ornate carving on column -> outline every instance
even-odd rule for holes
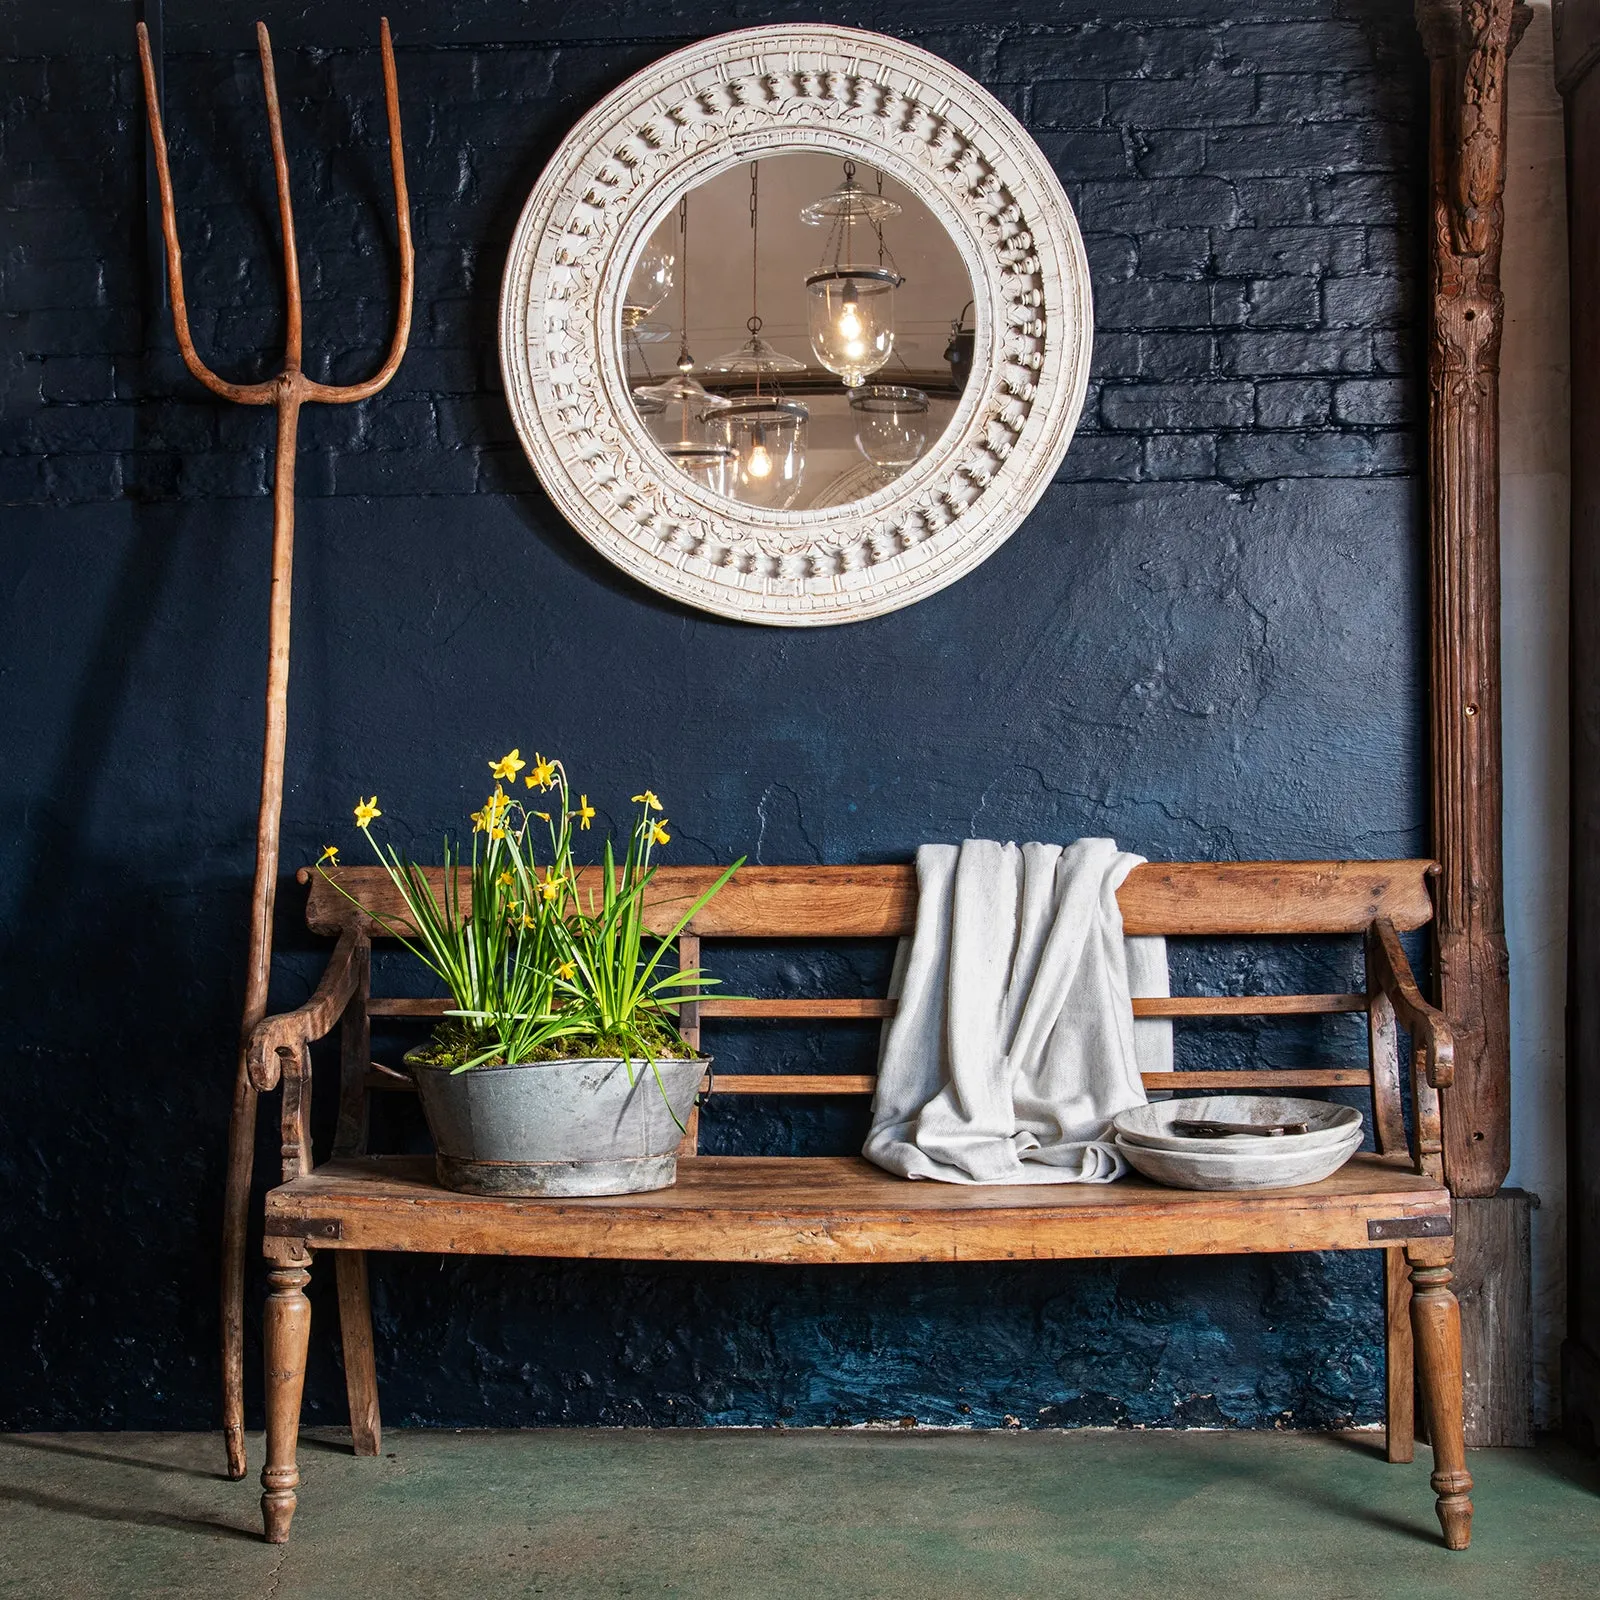
[[[1440,1002],[1451,1021],[1456,1041],[1456,1085],[1444,1098],[1445,1167],[1452,1190],[1462,1195],[1494,1195],[1510,1162],[1509,982],[1503,911],[1500,662],[1498,364],[1504,311],[1499,276],[1503,221],[1507,59],[1531,13],[1515,0],[1417,0],[1416,16],[1431,65],[1429,453],[1431,589],[1432,847],[1442,863],[1437,925]]]

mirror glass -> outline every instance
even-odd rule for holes
[[[971,283],[958,251],[942,225],[914,195],[874,168],[818,152],[796,152],[743,163],[700,184],[658,220],[627,284],[618,330],[636,411],[673,465],[705,487],[739,502],[782,511],[849,505],[890,484],[935,445],[953,417],[971,361]]]

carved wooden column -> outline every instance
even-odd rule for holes
[[[1499,272],[1502,239],[1507,59],[1530,13],[1515,0],[1417,0],[1417,20],[1431,64],[1430,181],[1431,333],[1429,367],[1429,436],[1433,850],[1442,863],[1437,925],[1440,1002],[1455,1030],[1457,1075],[1443,1112],[1446,1174],[1457,1195],[1495,1195],[1510,1164],[1509,980],[1503,912],[1500,663],[1498,367],[1503,311]]]

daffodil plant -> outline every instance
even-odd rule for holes
[[[688,922],[726,883],[743,859],[721,873],[662,936],[646,933],[645,896],[654,874],[653,852],[672,840],[659,798],[648,788],[632,798],[637,808],[619,870],[611,838],[604,840],[599,888],[581,887],[573,855],[573,832],[587,832],[598,813],[584,793],[574,802],[563,764],[536,752],[531,768],[516,749],[489,764],[495,788],[472,818],[471,854],[445,841],[441,894],[423,869],[371,833],[381,814],[375,795],[356,804],[355,821],[405,904],[408,934],[365,905],[364,912],[419,958],[446,985],[455,1004],[421,1059],[453,1070],[572,1057],[603,1057],[655,1063],[659,1057],[688,1054],[677,1027],[677,1012],[715,982],[697,969],[683,971],[662,963]],[[337,865],[338,848],[328,846],[317,866],[333,887],[360,906],[327,868]],[[526,796],[515,793],[519,774]]]

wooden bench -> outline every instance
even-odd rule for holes
[[[269,1264],[265,1325],[267,1447],[262,1504],[267,1539],[285,1541],[296,1502],[296,1444],[310,1322],[306,1285],[314,1252],[333,1254],[355,1453],[377,1455],[380,1428],[367,1279],[367,1251],[400,1251],[640,1260],[832,1263],[1032,1260],[1370,1249],[1386,1251],[1388,1458],[1412,1459],[1414,1362],[1432,1442],[1437,1513],[1450,1549],[1467,1547],[1472,1509],[1463,1442],[1459,1308],[1451,1290],[1452,1204],[1443,1180],[1439,1093],[1452,1082],[1452,1048],[1447,1023],[1418,991],[1397,935],[1432,920],[1429,861],[1150,864],[1133,871],[1118,895],[1128,933],[1176,936],[1358,936],[1365,939],[1365,992],[1135,1000],[1136,1015],[1171,1018],[1356,1013],[1366,1017],[1367,1066],[1181,1071],[1149,1076],[1151,1088],[1195,1090],[1362,1087],[1370,1091],[1375,1154],[1361,1154],[1323,1183],[1278,1193],[1214,1194],[1164,1189],[1133,1176],[1108,1186],[965,1187],[900,1180],[855,1157],[734,1158],[696,1155],[698,1111],[688,1131],[676,1187],[650,1194],[584,1199],[477,1199],[437,1187],[429,1158],[366,1154],[369,1094],[411,1085],[371,1062],[372,1019],[437,1017],[448,1002],[370,995],[371,922],[318,878],[311,881],[308,924],[339,941],[317,992],[301,1009],[263,1022],[249,1041],[249,1069],[259,1090],[282,1086],[283,1182],[266,1199],[265,1251]],[[911,867],[745,867],[680,939],[680,963],[698,966],[702,939],[883,939],[912,930],[917,886]],[[878,1019],[893,1013],[886,999],[709,1000],[685,1011],[682,1030],[692,1043],[713,1018]],[[314,1168],[310,1140],[310,1042],[341,1026],[342,1083],[333,1157]],[[715,1095],[870,1094],[871,1076],[714,1075]],[[711,875],[709,868],[663,868],[654,882],[650,914],[664,928]],[[400,927],[404,911],[380,869],[340,869],[343,886]],[[1412,1037],[1412,1141],[1406,1139],[1397,1021]]]

